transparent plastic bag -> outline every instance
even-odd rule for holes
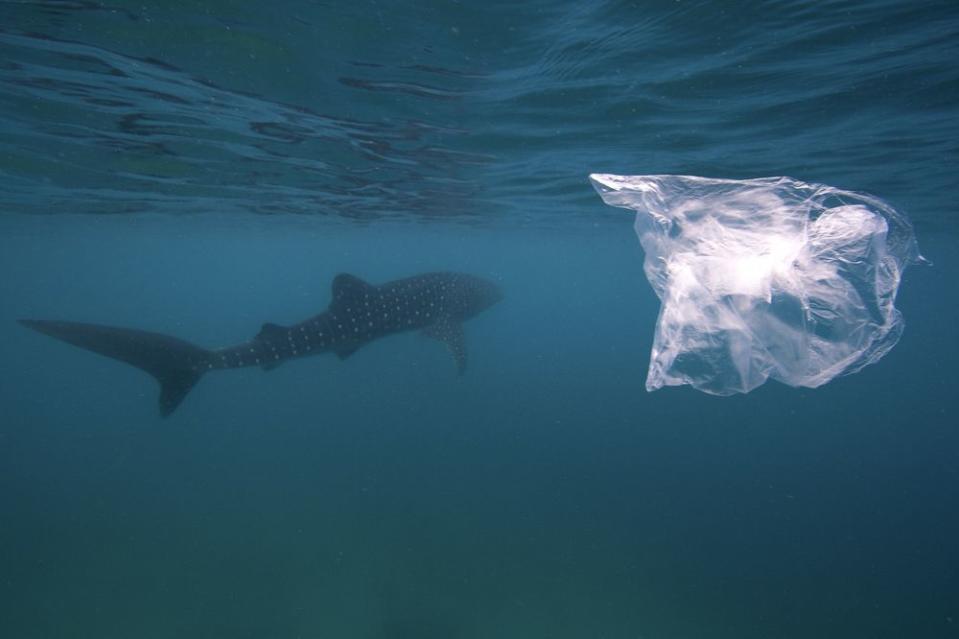
[[[634,228],[645,253],[645,273],[662,304],[657,323],[646,386],[651,391],[665,386],[688,384],[704,392],[720,395],[748,392],[772,378],[792,386],[817,387],[840,375],[854,373],[884,356],[897,342],[903,330],[903,318],[893,304],[904,268],[922,260],[909,219],[879,199],[867,195],[781,177],[746,180],[726,180],[674,175],[630,176],[592,174],[591,182],[607,204],[636,211]]]

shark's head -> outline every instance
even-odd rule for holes
[[[469,317],[476,315],[492,306],[503,299],[503,294],[499,286],[494,282],[485,278],[465,274],[459,276],[463,298],[464,316]]]

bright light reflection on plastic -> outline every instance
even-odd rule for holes
[[[922,261],[909,219],[876,197],[782,177],[747,180],[722,180],[688,176],[625,176],[594,174],[589,178],[607,204],[636,211],[635,230],[645,253],[645,273],[662,304],[654,339],[646,388],[653,391],[663,386],[688,384],[702,391],[720,395],[749,392],[771,377],[792,386],[817,387],[840,375],[853,373],[881,358],[896,344],[903,330],[903,320],[894,303],[903,270],[909,264]]]

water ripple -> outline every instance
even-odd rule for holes
[[[946,195],[959,189],[959,64],[959,6],[952,2],[900,3],[883,0],[855,3],[768,0],[748,5],[730,3],[597,0],[574,3],[412,3],[402,8],[361,1],[350,3],[288,2],[281,11],[253,3],[218,15],[214,4],[192,11],[170,6],[119,7],[93,2],[0,2],[0,196],[5,211],[99,213],[152,211],[168,213],[239,212],[317,214],[349,219],[447,219],[562,224],[571,219],[610,220],[584,179],[590,172],[698,174],[732,178],[784,175],[875,193],[906,209],[923,229],[959,227],[959,213]]]
[[[0,32],[6,63],[0,72],[5,122],[3,174],[9,179],[3,198],[13,210],[44,213],[69,201],[68,212],[116,212],[116,198],[130,200],[121,210],[191,213],[212,209],[329,214],[365,219],[414,211],[429,216],[441,208],[449,216],[470,215],[460,169],[485,161],[484,156],[446,148],[444,141],[464,136],[465,130],[406,118],[354,119],[335,116],[225,89],[210,81],[194,77],[175,66],[37,34]],[[393,90],[432,97],[454,97],[454,93],[398,83],[357,82],[358,89]]]

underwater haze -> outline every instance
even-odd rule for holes
[[[545,638],[667,639],[946,638],[959,636],[959,441],[956,382],[959,357],[959,4],[952,2],[371,2],[108,2],[0,0],[0,638],[171,637],[418,639]],[[906,269],[896,304],[907,324],[899,344],[875,364],[813,390],[769,382],[747,394],[718,398],[687,387],[644,390],[660,303],[646,278],[630,212],[605,206],[588,182],[588,173],[693,175],[741,179],[780,175],[873,194],[910,217],[926,264]],[[463,323],[469,365],[462,376],[444,344],[413,331],[385,337],[344,358],[331,354],[205,375],[168,418],[159,415],[157,382],[140,370],[30,331],[20,318],[86,322],[158,332],[211,349],[245,343],[267,323],[291,326],[327,309],[335,276],[346,272],[374,284],[434,271],[464,272],[495,282],[503,299]]]

